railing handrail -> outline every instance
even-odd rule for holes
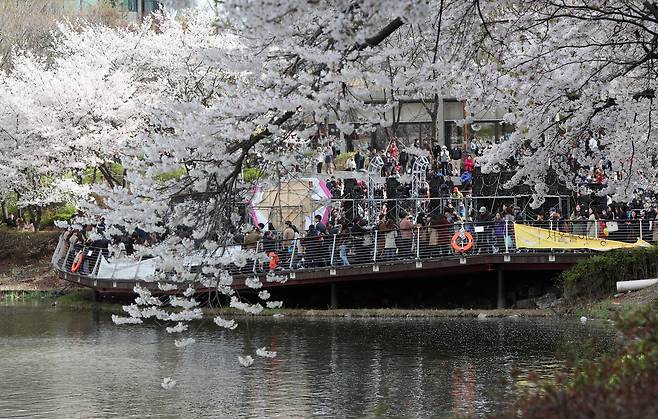
[[[465,255],[451,248],[450,243],[452,236],[463,228],[474,236],[474,245],[466,255],[521,252],[546,252],[552,249],[517,249],[515,239],[514,224],[527,225],[590,237],[600,237],[603,222],[608,224],[604,227],[617,230],[608,232],[608,239],[629,243],[641,239],[652,241],[654,228],[658,231],[656,220],[640,219],[608,220],[603,219],[519,221],[501,219],[496,221],[466,221],[434,223],[423,225],[413,224],[409,229],[400,229],[398,225],[383,225],[357,232],[340,232],[284,239],[259,240],[248,245],[260,252],[275,252],[281,259],[280,264],[274,267],[278,270],[287,271],[358,265],[370,265],[402,261],[460,257]],[[70,265],[80,250],[85,255],[90,251],[94,252],[94,265],[85,270],[86,275],[93,276],[98,273],[101,255],[110,261],[112,247],[96,247],[75,243],[64,252],[61,246],[56,247],[61,257],[53,257],[54,267],[65,272],[71,272]],[[272,268],[254,260],[247,272],[237,272],[247,274],[255,274]],[[402,231],[410,231],[413,237],[408,241],[401,235]],[[582,252],[582,249],[564,249],[563,252]],[[140,263],[141,257],[134,263]],[[395,232],[391,239],[390,232]]]

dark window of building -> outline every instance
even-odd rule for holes
[[[501,142],[508,139],[513,131],[513,127],[500,121],[477,121],[468,125],[467,130],[468,141],[475,138],[482,145]],[[455,144],[462,146],[464,142],[464,130],[463,125],[458,124],[454,121],[446,121],[444,125],[446,146],[451,147]]]
[[[148,13],[160,10],[161,9],[161,5],[160,1],[156,0],[124,0],[124,6],[128,11],[133,12],[138,12],[138,1],[141,1],[142,5],[142,9],[144,13]]]

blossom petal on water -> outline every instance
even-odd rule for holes
[[[262,300],[267,300],[269,299],[271,295],[270,294],[267,290],[263,290],[258,293],[259,298]]]
[[[182,339],[176,339],[174,343],[176,347],[181,348],[182,348],[191,344],[195,342],[195,339],[193,338],[186,338]]]
[[[166,390],[170,390],[175,386],[177,382],[170,377],[164,377],[161,383],[161,387]]]
[[[277,353],[276,351],[267,351],[265,346],[261,348],[258,348],[256,352],[257,356],[262,357],[268,358],[272,358],[276,357]]]
[[[248,367],[252,365],[254,361],[253,357],[247,355],[245,356],[238,356],[238,360],[241,365],[245,367]]]
[[[238,326],[235,320],[226,320],[221,317],[222,316],[218,316],[214,318],[214,322],[219,326],[230,330],[234,330]]]

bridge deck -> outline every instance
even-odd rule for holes
[[[532,223],[537,228],[529,232],[526,223],[519,224],[502,220],[494,223],[440,223],[401,230],[385,226],[356,233],[325,235],[315,235],[285,240],[266,236],[250,241],[248,233],[243,244],[220,248],[222,260],[244,260],[233,252],[247,251],[247,266],[236,267],[233,263],[220,268],[231,271],[233,277],[232,288],[239,290],[254,287],[253,281],[247,279],[257,277],[265,289],[271,288],[383,279],[426,278],[430,280],[437,278],[468,273],[542,270],[553,271],[563,270],[592,254],[582,248],[606,250],[618,247],[629,247],[648,244],[641,240],[648,230],[641,220],[629,220],[615,225],[614,231],[606,231],[596,221]],[[158,283],[144,281],[157,272],[157,259],[122,257],[114,249],[74,245],[69,247],[66,240],[61,240],[53,258],[53,265],[63,279],[105,292],[132,292],[136,284],[158,291]],[[200,266],[219,266],[212,255],[203,254],[200,249],[197,254],[188,255],[181,263],[192,272],[197,272]],[[257,255],[267,255],[270,263],[255,260]],[[208,289],[210,285],[206,285],[197,284],[197,289]],[[275,278],[267,274],[270,265]]]
[[[472,255],[427,259],[407,259],[341,267],[327,267],[289,271],[277,271],[275,275],[286,278],[284,282],[269,281],[266,272],[234,275],[233,288],[239,290],[248,289],[245,280],[256,276],[261,280],[263,289],[294,286],[328,284],[345,282],[388,279],[425,278],[432,280],[448,276],[472,273],[493,272],[547,270],[554,271],[566,269],[579,261],[589,257],[591,253],[585,252],[575,253],[524,252],[520,253],[508,253]],[[132,293],[135,285],[157,290],[157,283],[139,280],[117,279],[106,279],[72,273],[58,268],[59,276],[67,281],[89,287],[104,293]],[[208,289],[200,286],[199,291]]]

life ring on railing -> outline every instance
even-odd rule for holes
[[[76,256],[71,267],[71,272],[74,273],[78,271],[82,264],[84,257],[84,252],[80,251]]]
[[[464,253],[471,249],[474,244],[474,240],[472,234],[466,231],[460,230],[455,233],[452,237],[451,241],[451,245],[454,250],[459,252]]]

